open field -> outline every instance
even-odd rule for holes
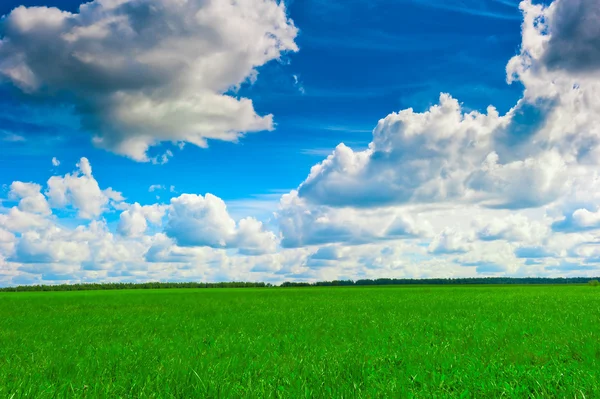
[[[145,290],[26,293],[0,293],[0,398],[99,397],[290,397],[342,397],[346,398],[391,397],[553,397],[600,398],[600,288],[584,286],[426,286],[422,287],[393,287]]]

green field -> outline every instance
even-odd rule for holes
[[[420,287],[390,287],[143,290],[21,293],[0,293],[0,398],[98,397],[223,398],[265,397],[314,398],[424,397],[489,398],[509,397],[600,398],[600,288],[581,286],[424,286]]]

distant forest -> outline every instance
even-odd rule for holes
[[[560,284],[587,284],[591,282],[596,282],[599,278],[578,277],[570,278],[536,278],[532,277],[522,278],[491,277],[487,278],[465,278],[445,279],[441,278],[431,279],[392,279],[388,278],[352,280],[339,280],[310,283],[304,282],[285,282],[278,286],[262,282],[223,282],[217,283],[183,282],[178,283],[172,282],[122,283],[96,283],[49,285],[36,285],[0,288],[0,292],[25,292],[48,291],[70,291],[103,290],[144,289],[202,288],[270,288],[344,286],[374,286],[397,285],[483,285],[490,284],[505,285]]]

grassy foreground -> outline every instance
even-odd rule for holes
[[[600,288],[583,286],[435,287],[405,287],[110,291],[27,293],[0,293],[0,398],[101,397],[127,397],[194,398],[209,397],[370,398],[425,397],[488,398],[511,397],[600,398]]]

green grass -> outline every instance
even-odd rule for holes
[[[386,398],[398,397],[515,398],[537,397],[600,398],[600,289],[586,286],[521,286],[439,287],[407,287],[109,291],[0,294],[0,398],[100,397],[221,398],[289,397]]]

